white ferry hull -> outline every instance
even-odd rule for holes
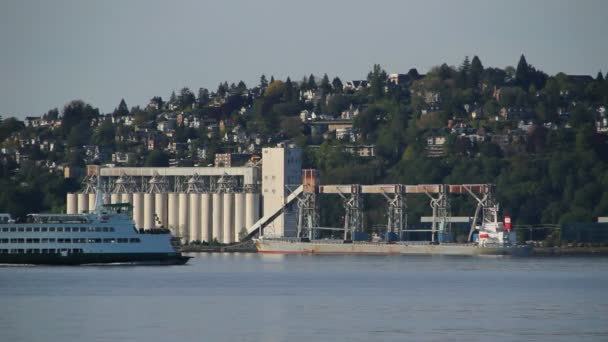
[[[182,256],[181,253],[83,253],[63,255],[54,253],[46,253],[44,254],[0,254],[0,264],[18,264],[41,265],[64,265],[115,264],[138,265],[183,265],[191,258],[186,256]]]
[[[450,243],[431,245],[433,244],[413,244],[399,243],[395,244],[375,243],[363,242],[365,243],[343,243],[318,241],[306,242],[300,242],[284,240],[275,240],[264,239],[260,240],[256,240],[256,247],[259,253],[292,254],[347,254],[414,255],[459,255],[463,256],[486,255],[529,255],[532,251],[531,246],[506,246],[484,247],[473,244],[462,244]]]

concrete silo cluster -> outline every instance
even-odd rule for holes
[[[233,169],[250,169],[221,173],[223,168],[98,168],[98,175],[93,175],[86,180],[83,193],[67,193],[67,213],[72,214],[89,212],[95,209],[97,186],[103,187],[104,197],[104,204],[130,203],[133,207],[133,218],[136,228],[145,230],[163,228],[168,228],[185,243],[196,241],[231,243],[239,241],[239,233],[248,226],[252,226],[260,217],[260,207],[259,179],[257,169],[251,168],[229,168]],[[117,177],[115,171],[122,171]],[[102,177],[99,182],[96,177]]]
[[[294,147],[279,146],[275,148],[263,148],[261,168],[259,164],[240,167],[111,167],[87,166],[87,176],[81,193],[67,193],[67,214],[92,212],[95,208],[98,188],[103,191],[103,204],[130,203],[133,207],[133,218],[136,228],[145,230],[161,228],[167,228],[184,243],[195,241],[230,243],[239,241],[240,231],[248,231],[262,216],[262,211],[270,213],[284,205],[290,188],[301,183],[301,151]],[[294,220],[290,213],[284,213],[275,218],[265,229],[265,234],[281,236],[290,236]]]

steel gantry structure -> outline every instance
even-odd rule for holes
[[[344,240],[352,240],[356,232],[363,230],[363,194],[378,194],[383,196],[387,203],[387,239],[392,233],[402,239],[402,234],[406,232],[421,231],[431,232],[431,241],[437,241],[437,232],[450,231],[450,206],[449,195],[469,194],[477,201],[477,207],[469,236],[469,241],[475,228],[475,223],[481,212],[483,222],[492,222],[496,220],[498,212],[498,205],[494,199],[494,184],[424,184],[416,185],[394,184],[361,185],[357,184],[343,185],[319,185],[317,170],[303,170],[303,189],[295,198],[298,202],[297,238],[314,239],[314,229],[344,230]],[[408,230],[407,219],[407,194],[423,194],[428,197],[433,216],[431,229],[421,230]],[[319,218],[318,195],[333,194],[341,197],[345,211],[343,228],[330,228],[318,227]]]

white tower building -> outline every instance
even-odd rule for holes
[[[264,148],[262,152],[262,186],[263,206],[264,216],[285,205],[289,193],[301,184],[301,167],[302,162],[301,157],[302,153],[300,149],[292,145],[287,146],[279,143],[278,147],[272,148]],[[294,211],[287,210],[266,226],[264,230],[264,235],[271,236],[295,236],[296,230],[296,216]]]

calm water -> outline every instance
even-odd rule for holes
[[[272,256],[249,254],[200,254],[188,266],[156,267],[105,266],[101,267],[0,267],[0,341],[406,341],[524,341],[608,341],[608,258],[529,258],[479,257],[473,258],[390,256]]]

